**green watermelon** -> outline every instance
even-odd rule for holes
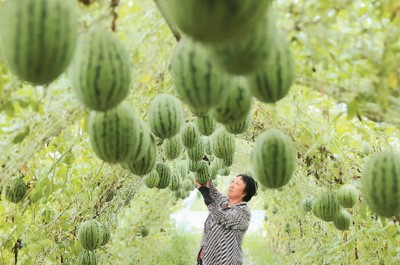
[[[175,166],[181,178],[185,178],[190,172],[187,161],[183,160],[182,160],[178,162],[177,162]]]
[[[13,203],[17,203],[21,201],[24,197],[26,193],[27,189],[26,185],[24,181],[21,177],[14,177],[9,180],[5,186],[4,190],[5,192],[5,196],[6,200]]]
[[[249,83],[249,87],[253,96],[262,102],[267,103],[274,103],[285,97],[288,93],[294,79],[294,63],[289,44],[281,33],[275,37],[275,43],[272,47],[263,68],[248,77]]]
[[[258,21],[256,25],[238,39],[232,42],[219,44],[210,45],[210,54],[217,64],[222,70],[234,75],[247,75],[252,73],[263,67],[263,65],[266,60],[270,50],[274,43],[276,32],[275,18],[273,12],[273,8],[268,8],[268,12]]]
[[[200,162],[198,170],[195,175],[195,178],[197,182],[203,185],[204,184],[210,179],[210,175],[208,163],[206,161],[202,160]]]
[[[158,162],[156,165],[156,170],[159,176],[159,181],[157,187],[157,188],[162,189],[164,189],[168,187],[170,183],[172,175],[173,175],[172,171],[169,165],[163,162]]]
[[[197,172],[199,168],[200,162],[203,160],[197,160],[197,161],[190,159],[188,161],[188,167],[191,172]]]
[[[314,215],[324,221],[333,221],[340,211],[340,205],[337,200],[336,196],[331,192],[325,192],[316,198],[315,198],[312,204],[312,210]]]
[[[150,104],[149,113],[149,122],[151,130],[156,136],[163,139],[170,138],[174,136],[179,133],[184,121],[183,120],[183,112],[181,102],[175,97],[171,95],[167,94],[160,94],[155,97]]]
[[[199,138],[199,139],[195,145],[190,149],[187,151],[188,155],[191,160],[197,161],[201,160],[204,156],[205,152],[205,144],[203,139],[201,138]]]
[[[211,139],[211,145],[213,154],[217,157],[223,159],[227,158],[232,157],[235,151],[236,146],[235,137],[231,134],[227,132],[224,128],[220,128],[214,132]]]
[[[180,156],[183,150],[183,145],[182,140],[180,134],[178,134],[168,139],[165,139],[163,145],[163,149],[165,157],[170,160],[173,160]]]
[[[112,163],[120,162],[124,162],[131,159],[134,155],[145,154],[147,148],[150,142],[146,140],[146,143],[144,140],[146,136],[140,119],[130,107],[124,102],[117,106],[117,107],[106,112],[91,112],[89,119],[89,136],[92,148],[98,157],[104,161]]]
[[[345,208],[349,208],[353,207],[356,203],[358,199],[358,191],[356,187],[355,187],[351,184],[343,184],[336,192],[336,196],[340,205]]]
[[[260,183],[267,188],[272,188],[276,189],[282,187],[288,183],[294,173],[295,169],[296,152],[290,138],[283,132],[277,129],[270,129],[258,136],[251,152],[251,158],[250,158],[254,168],[256,176]]]
[[[400,212],[400,152],[388,150],[372,154],[366,162],[362,179],[362,193],[365,198],[367,203],[373,212],[380,216],[386,217],[397,216]]]
[[[220,169],[219,168],[218,174],[222,176],[229,176],[230,174],[230,168],[228,167],[224,167]]]
[[[115,34],[98,28],[80,35],[75,55],[71,67],[71,83],[74,90],[75,94],[81,103],[90,110],[105,111],[115,107],[125,99],[128,95],[131,81],[130,59],[123,45]]]
[[[183,37],[178,44],[174,52],[171,63],[173,80],[176,89],[182,101],[190,106],[190,108],[194,113],[198,112],[202,114],[210,108],[216,106],[223,97],[227,95],[229,88],[223,86],[223,82],[227,78],[225,74],[217,69],[211,60],[207,50],[201,44],[191,41],[189,38]]]
[[[211,161],[215,158],[214,154],[213,154],[211,145],[211,141],[210,137],[203,137],[204,142],[205,146],[205,152],[207,156],[210,160]]]
[[[104,231],[104,229],[99,222],[93,219],[90,219],[80,224],[77,235],[79,240],[79,241],[84,249],[89,250],[94,250],[98,248],[102,245],[104,239],[103,235]]]
[[[206,0],[202,1],[196,0],[167,0],[162,2],[163,8],[166,12],[167,17],[174,21],[181,31],[193,38],[200,41],[210,43],[220,43],[239,39],[253,28],[261,18],[269,6],[271,0],[261,0],[257,1],[249,0]]]
[[[100,222],[99,223],[99,224],[103,231],[102,234],[103,236],[101,246],[102,246],[106,245],[109,241],[111,236],[111,234],[110,230],[108,226]]]
[[[252,123],[252,118],[251,111],[249,111],[248,115],[243,119],[239,121],[237,121],[233,123],[224,125],[225,129],[230,133],[235,135],[244,133],[244,132],[248,130]]]
[[[76,45],[77,33],[78,26],[77,19],[76,5],[75,1],[55,0],[10,0],[5,2],[0,14],[0,49],[6,64],[11,72],[15,74],[19,79],[40,85],[50,83],[63,73],[70,63],[72,59]]]
[[[205,115],[207,116],[200,117],[196,117],[195,123],[196,121],[196,126],[198,130],[202,135],[206,136],[210,136],[214,131],[216,127],[216,122],[212,116],[210,115]]]
[[[232,166],[234,158],[234,155],[232,155],[227,157],[226,157],[222,159],[223,165],[226,167],[228,167]]]
[[[218,122],[225,124],[231,124],[245,119],[248,115],[251,109],[252,100],[252,96],[248,87],[247,79],[243,77],[239,76],[237,77],[233,77],[227,80],[225,84],[226,86],[230,87],[230,94],[223,98],[217,106],[211,110],[211,114],[214,119]]]
[[[310,212],[312,210],[312,206],[314,199],[313,197],[305,197],[301,202],[301,208],[306,212]]]
[[[79,255],[77,261],[77,265],[97,265],[97,261],[95,253],[91,251],[85,250],[83,250]]]
[[[351,214],[347,211],[344,209],[342,207],[339,213],[335,218],[333,221],[335,227],[340,230],[348,230],[352,222],[352,218]]]
[[[172,191],[176,191],[180,189],[182,185],[180,176],[177,174],[173,174],[172,173],[169,187]]]
[[[197,129],[196,128],[195,124],[191,123],[187,123],[182,130],[181,134],[182,142],[185,147],[189,149],[193,147],[199,139],[200,137],[200,135]]]
[[[129,170],[134,174],[139,176],[143,176],[149,174],[153,169],[155,165],[157,158],[157,151],[153,136],[151,139],[148,147],[143,157],[139,159],[134,161],[132,160],[128,162],[127,163]]]
[[[160,178],[158,172],[154,169],[144,178],[144,184],[149,188],[154,188],[158,187],[159,181],[160,183]]]

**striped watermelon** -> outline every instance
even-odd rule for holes
[[[158,186],[160,179],[158,172],[154,168],[144,179],[144,184],[149,188],[154,188],[158,187]]]
[[[310,212],[312,210],[312,206],[314,199],[313,197],[305,197],[301,202],[301,208],[306,212]]]
[[[207,136],[211,135],[215,130],[216,126],[216,122],[212,116],[210,115],[206,115],[202,117],[196,117],[195,123],[198,130],[202,135]]]
[[[251,111],[249,111],[248,115],[243,119],[230,124],[224,125],[225,129],[230,133],[235,135],[244,133],[244,132],[248,130],[252,123],[252,118]]]
[[[189,38],[183,37],[178,44],[174,52],[172,59],[172,70],[173,80],[177,91],[182,101],[190,106],[190,109],[194,112],[198,112],[202,113],[208,109],[217,105],[221,99],[225,96],[229,89],[222,84],[226,78],[225,74],[216,68],[210,58],[206,49],[198,43],[193,42]]]
[[[355,187],[351,184],[343,184],[336,192],[336,196],[340,205],[345,208],[349,208],[353,207],[356,203],[358,199],[358,191],[356,187]]]
[[[337,200],[335,195],[331,192],[324,192],[313,201],[312,206],[313,214],[317,217],[324,221],[333,221],[340,211],[340,205]]]
[[[252,75],[248,77],[249,83],[249,87],[254,97],[255,97],[262,102],[267,103],[275,103],[287,95],[294,79],[294,65],[289,43],[284,39],[282,33],[275,38],[276,43],[273,45],[263,68]]]
[[[400,211],[400,153],[395,151],[387,150],[373,154],[366,162],[362,180],[362,191],[367,203],[373,212],[380,216],[387,217],[398,215]]]
[[[80,242],[83,248],[87,250],[94,250],[98,248],[102,245],[103,241],[103,232],[104,232],[103,228],[99,222],[93,219],[91,219],[84,222],[79,226],[77,235]]]
[[[252,100],[252,96],[248,87],[247,79],[240,76],[227,79],[225,85],[230,88],[230,93],[220,101],[220,102],[216,107],[212,109],[211,114],[214,119],[218,122],[225,124],[231,124],[242,120],[246,118],[251,109]]]
[[[55,0],[10,0],[5,2],[0,17],[0,46],[7,66],[19,79],[40,85],[50,83],[63,73],[70,63],[73,56],[76,44],[77,34],[77,17],[75,1]]]
[[[206,161],[202,160],[200,162],[198,170],[195,174],[195,178],[197,182],[203,185],[204,184],[210,179],[210,175],[208,163]]]
[[[111,234],[110,230],[108,226],[100,222],[99,223],[99,224],[103,231],[102,232],[102,241],[101,246],[102,246],[106,245],[109,241],[110,240]]]
[[[213,160],[215,161],[212,161],[210,166],[209,167],[210,178],[214,180],[217,177],[219,169],[220,169],[219,162],[218,164],[217,159]]]
[[[194,185],[193,181],[188,178],[187,178],[183,180],[182,189],[186,191],[190,191],[194,189]]]
[[[143,157],[137,160],[132,160],[128,162],[127,163],[129,170],[134,174],[139,176],[143,176],[149,174],[153,169],[155,165],[157,158],[157,151],[153,136],[149,138],[151,138],[149,145],[149,146],[145,151],[145,153]]]
[[[296,153],[290,138],[283,132],[277,129],[271,129],[264,132],[257,138],[251,153],[251,159],[255,172],[256,176],[261,184],[267,188],[274,188],[276,189],[282,187],[287,184],[294,173],[295,169],[295,165]]]
[[[194,161],[196,160],[189,159],[188,162],[188,167],[191,172],[197,172],[199,168],[200,164],[200,162],[203,160]]]
[[[177,174],[173,174],[172,173],[169,187],[172,191],[176,191],[180,189],[182,185],[180,176]]]
[[[253,73],[263,66],[264,63],[274,42],[273,37],[274,39],[276,31],[275,18],[273,12],[273,8],[268,8],[267,14],[262,17],[253,28],[241,36],[241,38],[233,42],[217,44],[210,46],[210,54],[217,64],[219,66],[225,71],[231,74],[238,75],[245,75]]]
[[[227,157],[226,157],[222,159],[222,162],[225,167],[229,167],[232,166],[234,158],[234,155],[232,155]]]
[[[165,157],[170,160],[173,160],[180,156],[183,150],[183,145],[180,134],[178,134],[168,139],[165,139],[163,145],[163,149]]]
[[[230,172],[230,168],[228,167],[224,167],[222,168],[218,171],[218,173],[219,175],[224,176],[229,176]]]
[[[95,253],[91,251],[85,250],[83,250],[79,255],[77,261],[77,265],[97,265],[97,261]]]
[[[26,193],[27,189],[26,185],[24,181],[21,177],[12,177],[7,183],[4,188],[6,200],[13,203],[17,203],[21,201],[24,197]]]
[[[200,138],[200,135],[197,129],[196,128],[195,124],[191,123],[187,123],[182,130],[181,134],[182,140],[183,145],[187,148],[192,148]]]
[[[99,29],[97,29],[81,34],[71,68],[71,83],[74,90],[75,94],[81,103],[90,110],[105,111],[110,109],[116,106],[128,96],[131,81],[129,57],[123,45],[115,34]]]
[[[162,189],[163,189],[167,188],[170,184],[172,175],[173,175],[172,171],[169,165],[163,162],[158,162],[156,165],[156,170],[158,174],[159,178],[159,182],[158,183],[157,188]]]
[[[335,227],[340,230],[348,230],[352,222],[352,218],[351,214],[347,211],[344,209],[342,207],[339,213],[335,218],[333,221]]]
[[[130,107],[126,103],[122,103],[116,107],[106,112],[92,112],[89,118],[89,136],[92,147],[97,156],[104,161],[112,163],[119,162],[124,162],[131,159],[134,155],[144,155],[150,141],[144,141],[144,138],[149,137],[145,135],[143,124],[140,119]]]
[[[156,136],[164,139],[172,137],[179,133],[183,123],[183,114],[181,102],[175,97],[169,94],[160,94],[155,97],[152,101],[150,105],[149,112],[149,122],[151,130]]]
[[[213,154],[211,145],[211,141],[210,137],[203,137],[204,142],[205,146],[205,152],[210,161],[211,161],[216,157]]]
[[[187,161],[183,160],[182,160],[178,162],[177,162],[175,166],[181,178],[185,178],[190,172]]]
[[[227,158],[232,157],[235,151],[236,147],[235,137],[231,134],[227,132],[224,128],[219,128],[218,130],[213,133],[211,140],[211,146],[213,154],[217,157],[223,159]]]
[[[261,0],[257,1],[249,0],[220,0],[216,1],[180,0],[169,0],[163,2],[164,8],[166,10],[167,16],[171,18],[182,31],[193,38],[203,42],[217,43],[239,39],[256,25],[268,7],[271,0]]]
[[[203,139],[201,138],[199,138],[199,139],[195,145],[190,149],[187,152],[190,159],[191,160],[197,161],[201,160],[204,156],[205,152],[205,144]]]

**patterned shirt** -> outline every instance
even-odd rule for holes
[[[243,257],[241,245],[244,233],[247,231],[249,225],[251,213],[245,201],[228,207],[228,198],[217,190],[212,182],[210,182],[210,194],[214,202],[208,206],[209,214],[205,222],[203,236],[201,244],[202,258],[203,265],[242,265],[243,261]]]

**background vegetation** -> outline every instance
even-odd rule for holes
[[[248,155],[256,136],[266,128],[277,127],[288,133],[295,143],[298,152],[297,169],[292,181],[281,190],[260,190],[251,207],[258,210],[268,202],[263,230],[246,236],[244,244],[246,264],[400,264],[399,246],[400,242],[399,217],[383,220],[371,213],[361,196],[358,204],[352,209],[353,223],[349,231],[343,232],[301,210],[300,201],[307,195],[316,195],[325,190],[335,190],[341,183],[352,183],[359,187],[365,160],[372,153],[385,148],[399,149],[400,103],[400,2],[395,0],[376,1],[356,0],[323,1],[313,0],[275,0],[278,24],[289,37],[296,64],[296,79],[289,95],[274,105],[263,105],[256,102],[253,108],[253,125],[246,134],[241,135],[231,174],[252,170],[247,162]],[[0,57],[0,185],[12,177],[23,172],[29,188],[27,197],[17,205],[7,202],[2,194],[0,205],[0,264],[13,264],[17,259],[19,264],[74,264],[75,258],[82,249],[76,238],[76,226],[84,219],[96,217],[112,227],[111,242],[97,251],[100,264],[193,264],[201,235],[179,230],[170,219],[170,213],[183,207],[170,190],[151,190],[142,185],[142,180],[118,166],[104,163],[96,157],[89,146],[86,126],[88,114],[72,95],[67,73],[47,87],[33,86],[19,81],[8,72]],[[175,94],[171,81],[169,63],[176,41],[152,0],[128,0],[114,1],[98,0],[88,6],[80,4],[81,35],[86,28],[100,25],[109,28],[113,23],[113,14],[117,14],[116,32],[127,48],[131,59],[133,80],[129,101],[146,121],[148,104],[160,91]],[[218,179],[220,189],[225,189],[229,176]],[[105,199],[110,191],[116,194],[109,203]],[[120,2],[114,9],[110,9],[110,2]],[[149,232],[145,237],[141,231],[145,226]],[[194,118],[185,110],[187,121]]]

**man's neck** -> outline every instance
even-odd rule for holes
[[[232,206],[242,202],[242,200],[240,199],[229,199],[228,202],[228,206]]]

